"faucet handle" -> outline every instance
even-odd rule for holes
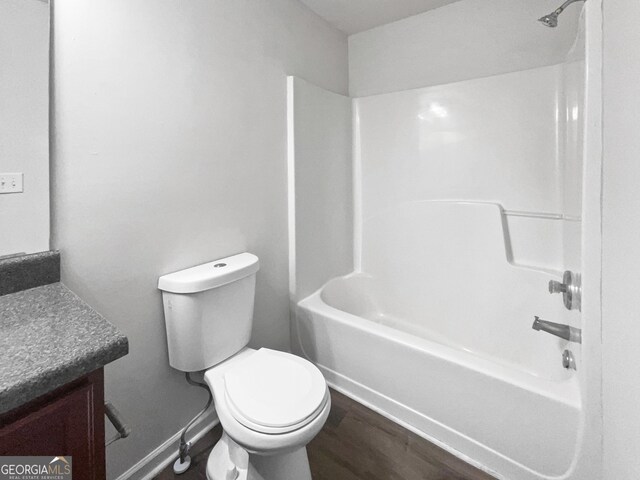
[[[567,285],[561,282],[553,280],[551,280],[548,284],[549,293],[551,294],[558,293],[565,293],[567,290]]]
[[[562,293],[565,307],[569,310],[575,309],[577,310],[581,310],[581,275],[570,271],[564,271],[562,282],[553,280],[549,281],[548,288],[550,294],[558,293]]]

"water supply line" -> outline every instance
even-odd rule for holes
[[[186,435],[188,430],[210,407],[213,401],[213,396],[207,384],[193,380],[190,375],[190,371],[185,373],[186,381],[193,386],[197,386],[206,390],[208,394],[208,399],[206,405],[183,429],[180,437],[179,454],[179,458],[174,463],[173,469],[175,474],[181,474],[187,471],[191,463],[191,458],[188,454],[192,444],[186,441]]]

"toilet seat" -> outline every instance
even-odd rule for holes
[[[323,410],[329,398],[329,392],[324,377],[314,364],[294,355],[263,348],[224,373],[225,399],[230,413],[234,419],[247,428],[261,433],[276,434],[288,433],[301,428],[315,419]]]

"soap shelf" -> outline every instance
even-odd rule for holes
[[[503,214],[506,216],[522,217],[535,218],[557,220],[577,221],[581,221],[581,217],[572,215],[568,215],[552,213],[544,212],[523,211],[515,210],[503,210]]]

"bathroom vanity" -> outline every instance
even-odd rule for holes
[[[104,404],[103,389],[103,369],[98,369],[90,374],[67,384],[2,416],[0,420],[0,456],[63,456],[70,455],[72,459],[73,474],[79,478],[100,480],[105,478]]]
[[[105,478],[104,366],[128,353],[128,339],[59,281],[59,254],[54,251],[0,261],[0,376],[0,456],[71,456],[74,478],[99,480]]]
[[[50,250],[50,203],[49,118],[52,105],[49,97],[52,26],[49,1],[1,0],[0,5],[0,30],[2,34],[0,57],[3,67],[0,102],[3,106],[0,125],[0,219],[3,226],[0,244],[0,456],[32,456],[71,457],[73,478],[81,480],[103,480],[105,476],[105,412],[103,367],[128,353],[128,342],[125,336],[60,282],[60,254]],[[119,434],[127,434],[121,424]]]

